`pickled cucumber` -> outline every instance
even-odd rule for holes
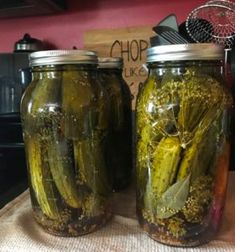
[[[52,177],[56,185],[59,192],[65,201],[68,206],[75,208],[81,208],[81,199],[79,198],[75,180],[75,176],[73,172],[73,161],[70,155],[68,142],[65,140],[55,141],[54,142],[52,138],[51,141],[47,143],[47,150],[49,158],[48,162]]]
[[[45,215],[51,219],[60,219],[60,209],[57,200],[56,190],[53,186],[52,179],[50,172],[46,164],[43,160],[45,156],[42,151],[43,146],[41,145],[40,141],[35,138],[27,138],[27,156],[29,164],[29,168],[31,183],[35,196],[42,211]]]
[[[162,195],[172,184],[174,180],[177,173],[177,168],[180,160],[181,154],[182,149],[178,137],[166,137],[161,140],[153,154],[152,166],[150,168],[149,166],[151,175],[148,182],[146,186],[145,199],[145,205],[151,208],[152,204],[156,208],[158,200]]]
[[[217,132],[216,127],[216,121],[221,115],[222,111],[214,106],[214,107],[207,111],[199,126],[198,126],[191,144],[184,152],[184,156],[181,162],[177,177],[177,180],[180,180],[186,177],[190,174],[192,175],[192,178],[197,178],[196,177],[204,174],[209,166],[209,162],[213,163],[212,158],[215,154],[216,148],[216,141],[219,136],[220,132]]]
[[[91,139],[93,138],[81,141],[73,141],[74,147],[73,151],[74,149],[75,166],[77,170],[78,176],[78,183],[85,185],[90,189],[92,193],[99,195],[108,195],[111,190],[109,181],[107,175],[107,171],[105,165],[104,158],[103,160],[104,155],[100,141],[100,139]]]
[[[89,83],[88,77],[89,78],[88,74],[84,71],[73,71],[64,71],[62,81],[62,112],[65,116],[65,136],[70,139],[80,139],[86,137],[90,135],[92,130],[97,122],[97,117],[94,111],[93,103],[97,98]]]
[[[156,148],[156,149],[153,154],[151,182],[152,187],[154,188],[154,192],[157,198],[159,198],[166,190],[172,183],[174,179],[177,172],[177,168],[180,160],[180,156],[182,148],[181,149],[180,142],[178,138],[179,137],[168,137],[162,139]]]

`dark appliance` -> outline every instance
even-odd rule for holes
[[[10,200],[19,193],[23,190],[27,188],[27,176],[25,158],[24,146],[22,138],[22,131],[21,126],[20,117],[18,113],[11,113],[9,114],[1,115],[0,118],[0,208],[9,200]]]
[[[24,145],[22,136],[22,132],[20,116],[20,101],[23,93],[26,87],[31,81],[31,75],[28,58],[30,52],[43,49],[42,42],[36,39],[31,38],[29,34],[25,34],[23,38],[15,43],[14,53],[0,53],[0,208],[10,200],[27,188],[27,173],[25,157]]]

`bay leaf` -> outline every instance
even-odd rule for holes
[[[177,182],[171,186],[166,190],[158,201],[157,204],[157,210],[156,217],[159,218],[168,218],[172,216],[177,213],[180,209],[182,209],[187,199],[189,191],[190,179],[190,175],[185,178]]]

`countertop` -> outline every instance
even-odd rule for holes
[[[46,233],[33,221],[28,189],[0,210],[0,251],[7,252],[18,251],[16,252],[25,251],[29,252],[34,251],[44,252],[49,251],[66,251],[97,252],[105,251],[112,252],[151,252],[155,251],[172,252],[185,252],[185,249],[166,246],[158,243],[148,237],[140,228],[136,219],[135,210],[135,194],[132,187],[120,193],[116,193],[114,197],[114,217],[106,226],[93,233],[79,237],[73,238],[56,237]],[[221,227],[215,239],[208,244],[194,248],[188,248],[187,251],[197,252],[212,251],[218,252],[223,251],[227,252],[235,251],[235,182],[235,172],[230,172],[228,188],[225,209]]]

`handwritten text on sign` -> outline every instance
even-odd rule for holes
[[[149,45],[149,39],[152,35],[151,27],[130,27],[132,28],[113,29],[97,30],[93,31],[89,31],[85,33],[84,41],[84,45],[86,49],[93,50],[97,52],[100,57],[122,57],[124,60],[123,76],[129,86],[133,96],[133,108],[135,105],[135,100],[138,90],[139,84],[144,82],[147,77],[147,72],[143,65],[146,61],[146,52]]]

